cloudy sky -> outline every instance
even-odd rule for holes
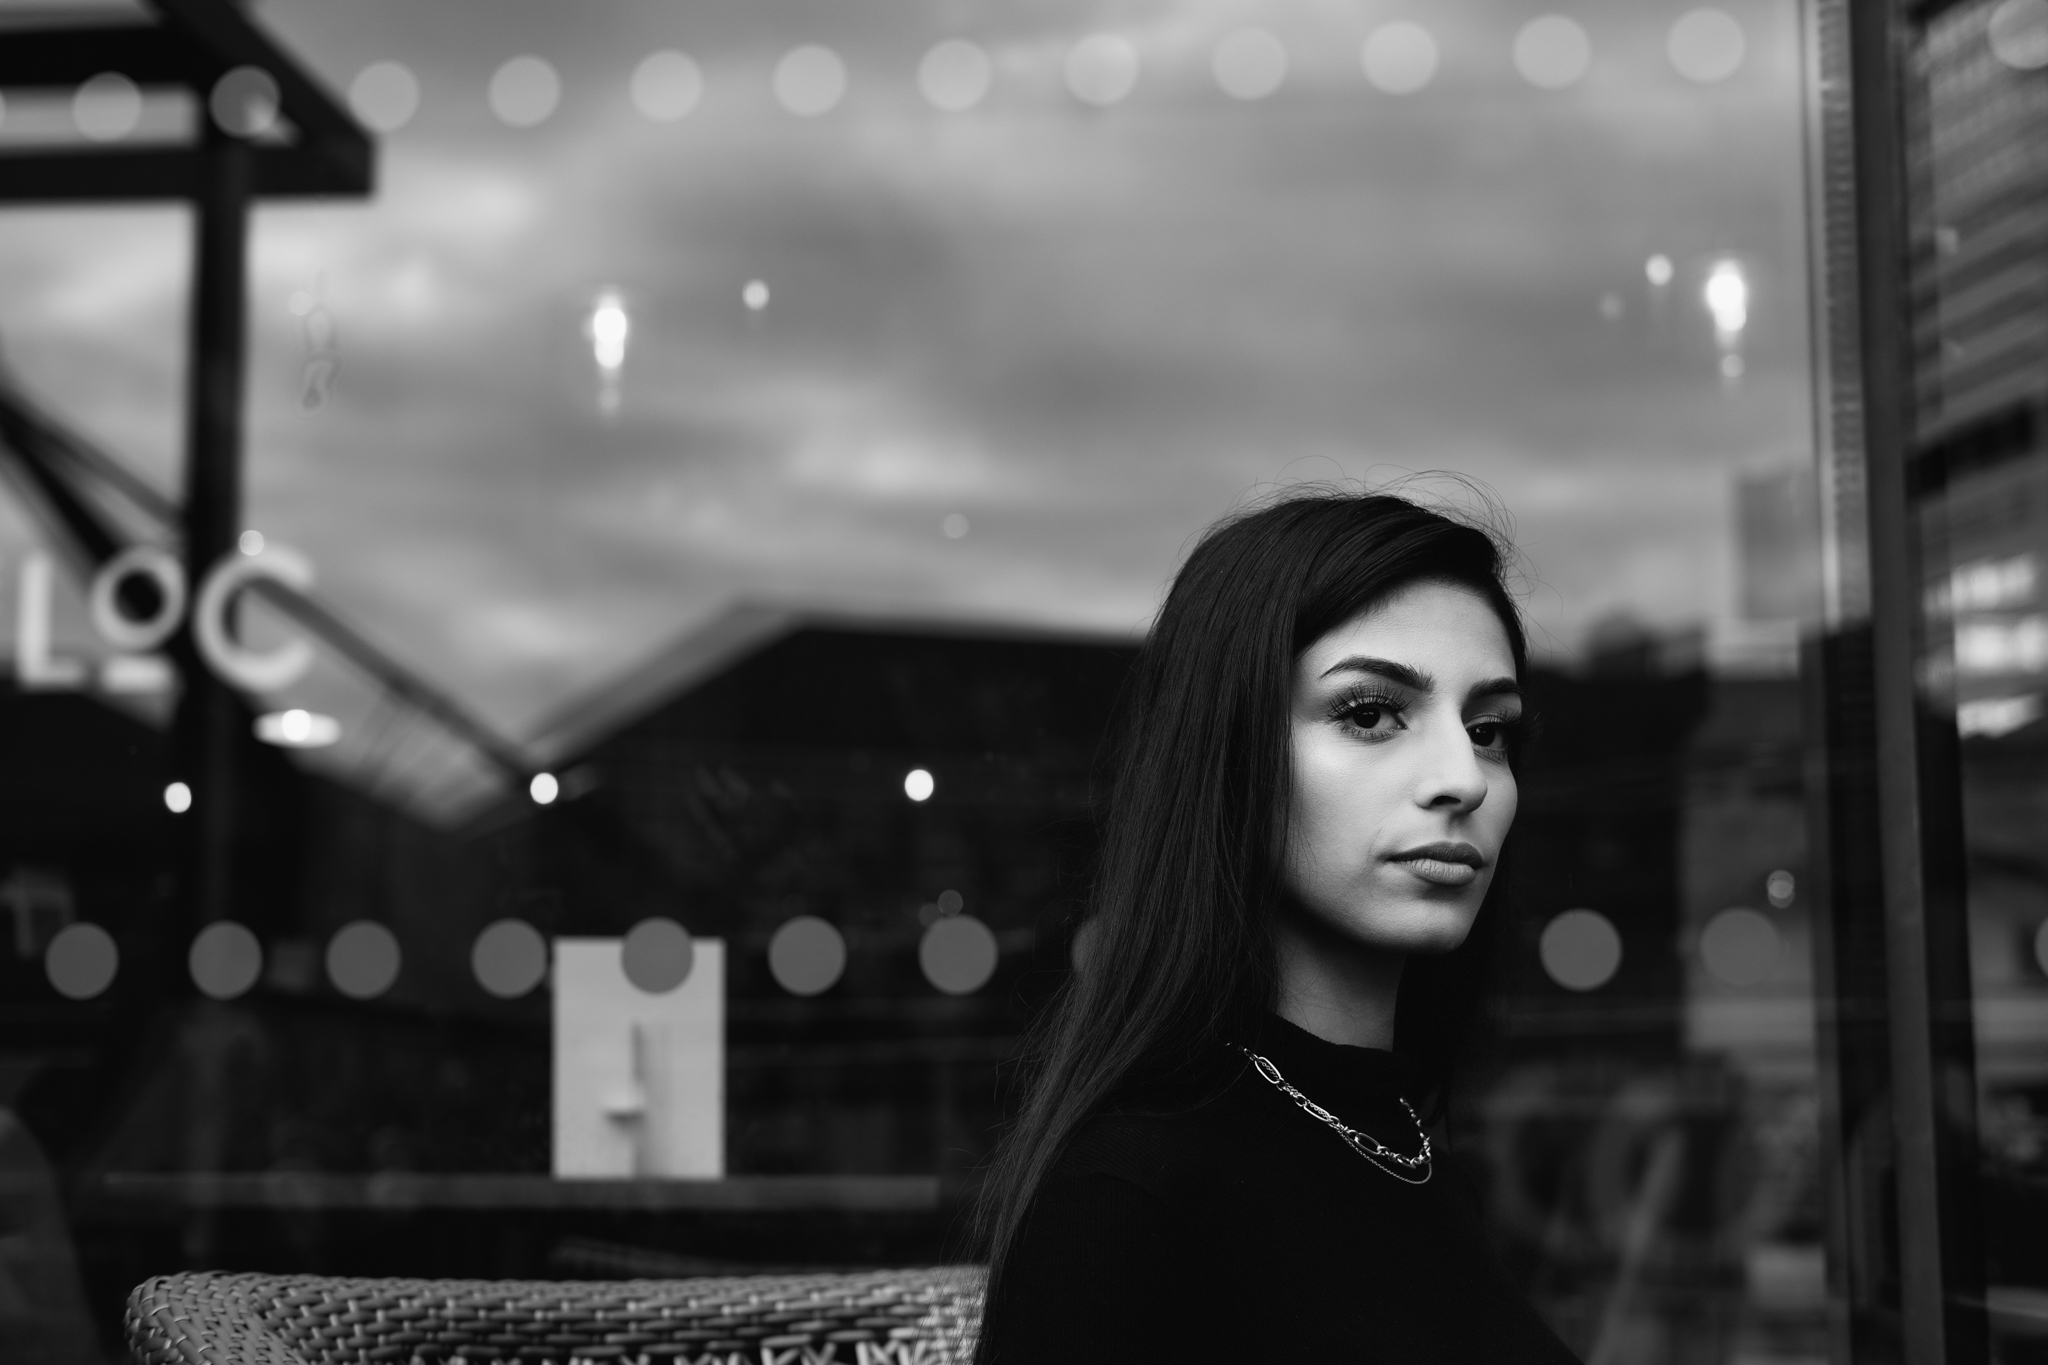
[[[516,734],[738,600],[769,600],[1127,630],[1143,625],[1191,535],[1244,499],[1292,482],[1448,470],[1485,482],[1513,514],[1540,639],[1568,654],[1593,621],[1620,610],[1666,625],[1724,619],[1732,601],[1728,488],[1735,471],[1803,459],[1809,446],[1796,25],[1791,0],[1724,0],[1744,46],[1724,80],[1689,80],[1671,37],[1688,0],[1575,0],[1562,10],[1591,41],[1584,75],[1551,49],[1548,89],[1517,68],[1516,39],[1554,0],[931,0],[263,0],[256,13],[340,93],[372,62],[400,62],[418,78],[418,114],[381,141],[378,194],[367,202],[265,206],[255,233],[248,520],[312,556],[327,598],[369,633]],[[174,482],[188,242],[178,210],[10,210],[0,218],[0,355],[42,401],[167,486]],[[1366,78],[1361,47],[1396,20],[1427,26],[1441,60],[1422,89],[1391,95]],[[970,40],[992,59],[991,88],[971,110],[937,110],[919,89],[919,61],[943,40]],[[686,52],[705,78],[696,107],[665,124],[636,111],[629,81],[647,54]],[[504,124],[487,97],[494,71],[529,54],[560,74],[560,104],[536,127]],[[847,72],[843,99],[810,117],[777,102],[777,62],[806,43],[831,48]],[[1286,76],[1269,96],[1233,98],[1215,75],[1218,42],[1252,28],[1279,40]],[[1130,93],[1104,108],[1075,97],[1068,74],[1076,43],[1115,34],[1138,59]],[[1725,379],[1702,284],[1722,260],[1738,262],[1751,291],[1738,380]],[[631,319],[615,412],[606,412],[587,319],[608,290]],[[12,509],[0,513],[0,547],[15,564],[34,534]],[[1653,287],[1645,261],[1670,258],[1672,282]]]

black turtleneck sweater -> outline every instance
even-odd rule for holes
[[[1081,1129],[1037,1195],[986,1312],[984,1360],[1006,1365],[1222,1361],[1354,1362],[1358,1365],[1575,1365],[1575,1359],[1517,1292],[1491,1254],[1474,1196],[1440,1151],[1426,1184],[1408,1185],[1375,1166],[1231,1052],[1218,1058],[1219,1074],[1188,1102],[1125,1106],[1096,1117]],[[1406,1154],[1420,1147],[1415,1125],[1400,1105],[1400,1067],[1392,1053],[1330,1044],[1270,1016],[1247,1044],[1273,1061],[1288,1082],[1347,1124]]]

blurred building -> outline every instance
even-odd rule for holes
[[[2041,718],[2043,678],[2048,674],[2048,623],[2040,580],[2048,539],[2048,257],[2048,74],[2015,46],[2029,35],[1998,32],[2005,5],[1971,0],[1934,11],[1915,54],[1921,86],[1910,152],[1918,185],[1914,332],[1918,428],[1914,470],[1929,555],[1928,608],[1953,635],[1952,676],[1965,735],[2012,735]]]
[[[16,737],[0,868],[16,949],[6,957],[6,1101],[64,1162],[86,1277],[103,1319],[129,1285],[164,1266],[192,1262],[534,1275],[939,1258],[957,1231],[961,1182],[987,1153],[1002,1099],[999,1071],[1032,1011],[1062,976],[1093,844],[1091,781],[1132,646],[1116,640],[738,611],[571,709],[544,739],[560,774],[560,797],[545,807],[521,796],[445,829],[253,746],[245,784],[275,878],[249,881],[264,967],[253,989],[228,1001],[196,997],[159,909],[174,864],[161,732],[83,694],[6,693],[0,719]],[[450,1214],[437,1179],[549,1170],[549,991],[500,998],[481,983],[471,956],[485,926],[515,918],[547,937],[614,937],[655,915],[727,944],[726,1150],[730,1174],[928,1178],[937,1197],[853,1211],[862,1189],[766,1215],[487,1206]],[[106,927],[124,961],[113,987],[92,1000],[64,1000],[42,969],[48,939],[74,919]],[[825,990],[798,996],[769,970],[770,938],[796,916],[821,918],[843,937],[844,969]],[[341,988],[331,956],[339,929],[366,920],[388,928],[404,954],[395,980],[368,998]],[[939,919],[983,925],[997,952],[983,980],[935,985],[920,946]]]
[[[1918,85],[1907,147],[1914,182],[1914,336],[1919,430],[1913,468],[1925,544],[1929,678],[1953,697],[1961,737],[1973,985],[1992,1284],[2038,1284],[2048,1273],[2048,1254],[2038,1233],[2048,1208],[2040,1192],[2048,1164],[2048,911],[2048,863],[2041,832],[2048,821],[2048,724],[2043,723],[2048,674],[2048,310],[2048,24],[2025,6],[1967,0],[1929,10],[1912,55]]]

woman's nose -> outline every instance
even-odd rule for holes
[[[1448,806],[1460,810],[1474,809],[1484,801],[1488,790],[1487,776],[1460,716],[1445,722],[1430,725],[1425,745],[1425,763],[1418,791],[1418,803],[1426,807]]]

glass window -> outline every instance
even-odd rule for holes
[[[315,3],[273,0],[256,17],[375,138],[368,195],[262,198],[248,235],[244,503],[221,566],[179,558],[194,242],[190,211],[163,205],[0,205],[0,315],[9,402],[43,425],[0,432],[25,489],[0,515],[13,648],[0,883],[7,919],[0,1152],[35,1181],[48,1330],[112,1333],[127,1288],[171,1268],[523,1277],[664,1275],[944,1259],[1004,1112],[1021,1034],[1078,954],[1106,731],[1133,648],[1191,535],[1247,500],[1308,480],[1398,487],[1511,525],[1537,651],[1521,831],[1485,928],[1494,986],[1449,1107],[1449,1127],[1518,1282],[1589,1361],[1793,1362],[1828,1352],[1815,913],[1829,871],[1806,833],[1817,678],[1800,658],[1828,603],[1808,261],[1807,41],[1790,0],[1518,10],[1485,4],[1068,5]],[[2043,637],[2029,512],[2038,354],[2017,296],[2032,208],[1943,217],[1929,269],[1954,394],[1947,542],[1927,603],[1952,629],[1967,779],[1987,1154],[2017,1189],[2040,1168],[2041,869],[2029,841]],[[263,105],[93,77],[74,88],[9,90],[0,151],[165,148]],[[2039,92],[2027,63],[1986,66],[1982,33],[1952,79]],[[1935,27],[2005,22],[2026,54],[2036,31],[1962,5]]]
[[[1906,151],[1913,174],[1915,429],[1913,484],[1923,546],[1923,670],[1958,738],[1969,985],[1974,1029],[1987,1293],[1994,1339],[2016,1353],[2048,1334],[2048,1256],[2044,1256],[2042,1178],[2048,1166],[2048,870],[2040,854],[2044,783],[2043,675],[2048,672],[2048,627],[2042,577],[2048,546],[2048,470],[2040,435],[2048,387],[2048,311],[2043,301],[2048,166],[2039,143],[2048,125],[2048,6],[2011,1],[1947,6],[1916,28],[1910,69],[1915,116]]]

